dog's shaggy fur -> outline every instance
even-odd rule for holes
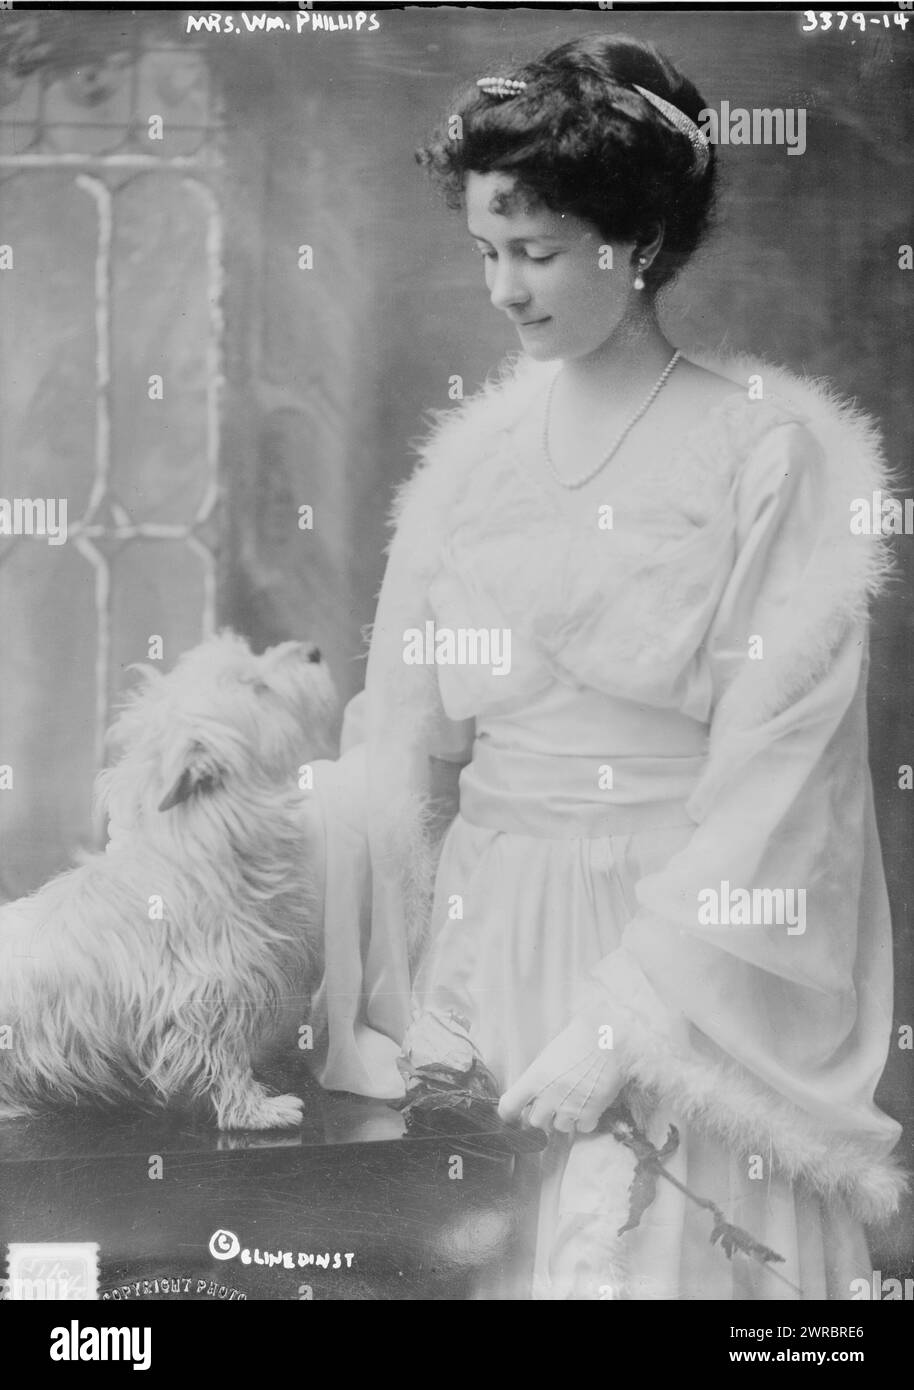
[[[302,1102],[294,1095],[272,1095],[253,1076],[252,1065],[274,1038],[291,1000],[306,1024],[309,987],[320,967],[320,921],[309,880],[308,820],[299,786],[299,765],[331,754],[337,704],[331,679],[315,647],[290,641],[255,657],[241,638],[225,632],[185,654],[169,675],[144,666],[142,684],[110,732],[122,751],[119,761],[98,776],[95,795],[110,824],[107,850],[91,856],[32,895],[0,908],[0,1024],[12,1025],[12,1049],[0,1050],[0,1116],[24,1114],[56,1101],[109,1105],[125,1101],[186,1102],[207,1098],[222,1129],[258,1129],[293,1126],[301,1120]]]

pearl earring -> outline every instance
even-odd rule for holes
[[[639,270],[633,282],[633,288],[638,291],[644,290],[645,284],[643,277]],[[638,259],[639,266],[646,266],[646,257],[641,256]]]

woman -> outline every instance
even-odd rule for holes
[[[598,38],[568,43],[500,78],[481,79],[457,107],[459,138],[437,137],[421,156],[453,201],[463,201],[494,306],[516,325],[524,355],[495,383],[442,420],[396,502],[396,528],[373,630],[366,688],[372,919],[366,1018],[390,1038],[403,1028],[395,991],[405,966],[396,933],[405,919],[417,966],[407,1060],[480,1055],[502,1088],[501,1115],[545,1129],[532,1291],[507,1272],[489,1297],[742,1299],[849,1298],[851,1280],[869,1272],[863,1225],[893,1212],[902,1182],[889,1157],[900,1128],[873,1105],[891,1025],[890,925],[866,760],[867,607],[887,567],[880,539],[850,534],[850,501],[885,484],[878,441],[867,420],[820,388],[759,362],[686,361],[658,327],[654,298],[702,241],[712,204],[716,157],[696,128],[702,97],[661,55],[637,41]],[[623,1090],[653,1143],[679,1129],[669,1172],[783,1257],[778,1273],[711,1245],[709,1214],[665,1182],[635,1228],[624,1235],[634,1158],[598,1121]]]

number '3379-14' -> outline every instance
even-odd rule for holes
[[[810,32],[816,30],[826,31],[832,28],[843,30],[849,22],[857,26],[861,32],[865,32],[868,24],[888,28],[893,24],[898,25],[904,30],[912,16],[900,11],[892,14],[868,15],[862,12],[839,12],[807,10],[803,12],[805,21],[802,27],[802,32]],[[904,9],[910,9],[914,4],[914,0],[909,0],[904,5]]]

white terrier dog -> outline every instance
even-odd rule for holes
[[[221,1129],[292,1127],[300,1122],[304,1103],[295,1095],[272,1095],[253,1076],[252,1065],[270,1047],[292,1000],[301,1023],[321,964],[320,924],[309,874],[308,814],[299,784],[299,766],[314,758],[331,756],[337,708],[331,677],[313,645],[288,641],[255,657],[243,639],[225,632],[185,654],[167,676],[143,666],[144,681],[110,731],[124,752],[117,763],[98,776],[95,795],[109,819],[109,845],[27,897],[0,908],[0,1025],[12,1026],[12,1048],[0,1050],[0,1116],[24,1114],[52,1101],[104,1104],[149,1099],[161,1104],[209,1098]]]

